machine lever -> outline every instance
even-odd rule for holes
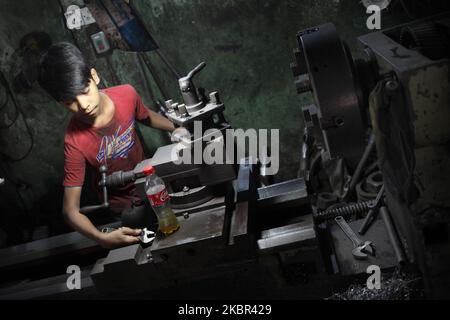
[[[198,73],[206,66],[206,62],[202,62],[196,67],[188,73],[188,75],[179,79],[179,85],[185,104],[188,109],[192,107],[196,106],[201,103],[197,93],[197,90],[193,82],[192,78]]]
[[[205,62],[201,62],[201,63],[188,73],[188,75],[184,78],[187,80],[189,80],[195,75],[203,69],[206,65],[206,63]]]

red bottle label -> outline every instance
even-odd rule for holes
[[[170,199],[167,191],[165,188],[163,190],[156,194],[150,195],[148,195],[148,198],[152,206],[158,206],[163,204]]]

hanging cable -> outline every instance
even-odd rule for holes
[[[17,120],[20,113],[23,120],[25,127],[30,138],[30,147],[22,157],[14,158],[0,151],[0,156],[10,162],[16,162],[24,160],[31,152],[34,146],[34,139],[33,134],[30,128],[26,119],[25,115],[19,107],[17,102],[11,89],[2,71],[0,69],[0,82],[2,86],[6,91],[7,96],[8,94],[8,100],[12,100],[15,110],[15,115],[14,119],[11,123],[6,126],[1,126],[0,129],[5,129],[10,128]]]
[[[0,82],[2,86],[5,90],[5,95],[6,93],[7,98],[4,104],[1,109],[2,109],[6,106],[9,101],[11,94],[10,92],[8,83],[2,71],[0,69]],[[11,127],[16,122],[18,117],[18,113],[17,109],[15,109],[15,113],[13,119],[9,124],[0,126],[0,129],[6,129]]]
[[[20,202],[20,205],[24,211],[28,211],[28,207],[26,204],[25,200],[19,190],[18,191],[19,182],[12,178],[9,174],[10,171],[11,173],[11,170],[7,170],[2,164],[0,161],[0,168],[2,172],[2,174],[6,179],[6,181],[9,181],[14,187],[16,193]]]
[[[398,0],[398,1],[400,4],[402,8],[408,17],[409,19],[413,19],[416,17],[413,14],[412,15],[408,8],[403,1],[404,0]]]
[[[0,111],[8,104],[9,100],[9,95],[7,93],[6,89],[2,91],[6,92],[5,93],[5,95],[4,102],[0,103]]]

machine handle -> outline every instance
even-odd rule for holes
[[[99,170],[101,174],[101,179],[98,186],[102,187],[103,191],[103,204],[99,205],[89,206],[84,207],[79,210],[79,212],[84,214],[96,211],[97,210],[102,209],[109,208],[108,198],[107,187],[106,180],[107,182],[106,172],[107,174],[107,167],[106,165],[102,165]]]
[[[206,62],[202,62],[196,67],[188,73],[188,75],[179,79],[179,86],[183,97],[184,103],[188,110],[188,112],[190,107],[196,106],[201,102],[198,96],[197,91],[193,82],[192,78],[198,73],[206,66]]]
[[[191,78],[202,70],[206,65],[206,63],[205,62],[201,62],[201,63],[188,73],[188,75],[184,78],[188,79],[192,79]]]
[[[128,171],[121,171],[115,172],[105,178],[105,186],[110,187],[121,187],[126,185],[131,182],[135,181],[136,177],[136,176],[132,170]]]

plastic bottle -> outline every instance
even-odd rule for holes
[[[156,175],[155,170],[152,166],[144,168],[144,173],[146,176],[145,189],[147,197],[157,216],[159,228],[158,226],[158,230],[167,235],[171,234],[178,230],[180,226],[176,217],[171,207],[170,202],[170,198],[166,189],[166,187],[162,179]]]

